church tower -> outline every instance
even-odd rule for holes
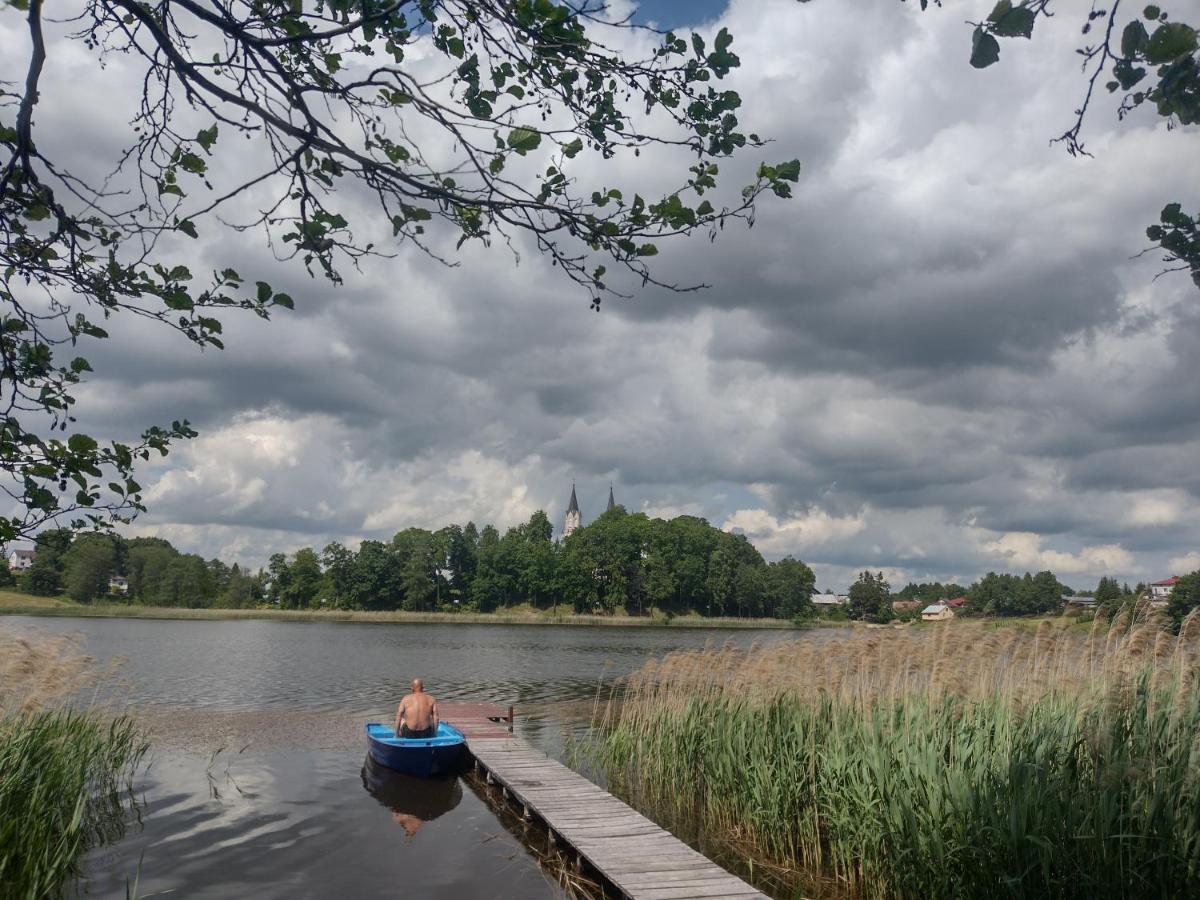
[[[563,537],[565,538],[569,536],[581,526],[581,516],[575,492],[575,486],[573,483],[569,504],[566,511],[563,530]]]
[[[606,508],[606,512],[614,509],[615,503],[612,485],[610,482],[610,488],[609,495]]]

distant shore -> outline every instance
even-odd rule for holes
[[[561,614],[529,609],[494,613],[327,610],[235,609],[158,607],[108,603],[82,604],[62,599],[39,597],[0,591],[0,616],[17,615],[52,617],[163,619],[194,620],[254,619],[304,622],[480,624],[609,627],[635,627],[727,629],[793,629],[798,627],[788,620],[770,619],[708,618],[694,615],[666,616],[640,616]],[[823,623],[816,619],[809,627],[816,627]]]

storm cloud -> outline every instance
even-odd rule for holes
[[[202,435],[143,473],[150,510],[132,530],[166,536],[187,550],[259,566],[270,553],[470,520],[512,525],[542,507],[558,526],[574,480],[586,518],[601,511],[611,481],[620,504],[660,516],[688,512],[746,533],[771,559],[790,554],[812,563],[822,588],[843,589],[860,568],[882,569],[892,580],[971,579],[988,570],[1053,569],[1076,587],[1091,587],[1101,575],[1148,581],[1200,563],[1200,295],[1184,277],[1154,278],[1162,263],[1143,255],[1144,229],[1170,199],[1200,206],[1200,136],[1139,113],[1119,123],[1107,96],[1092,111],[1085,136],[1093,158],[1072,158],[1048,140],[1064,130],[1084,88],[1075,54],[1080,23],[1067,12],[1041,24],[1032,42],[1006,42],[1002,64],[978,73],[966,64],[970,37],[957,11],[919,13],[914,4],[734,0],[710,22],[692,22],[685,4],[657,3],[647,16],[710,33],[727,26],[743,65],[730,79],[743,98],[742,123],[774,142],[728,173],[734,185],[762,159],[800,158],[804,169],[793,200],[763,202],[755,225],[663,248],[657,271],[669,280],[710,285],[695,294],[648,290],[590,313],[587,299],[526,246],[464,249],[450,269],[405,246],[391,259],[368,260],[338,288],[275,261],[261,241],[210,227],[193,249],[199,269],[226,265],[267,274],[296,298],[297,310],[268,322],[228,318],[226,351],[200,353],[147,323],[127,322],[90,355],[98,374],[80,394],[83,425],[125,438],[146,424],[187,416]],[[50,54],[38,139],[83,166],[120,151],[125,120],[100,97],[135,95],[137,71],[118,62],[101,76],[78,46]],[[652,153],[596,174],[613,183],[675,184],[681,159]],[[0,53],[25,53],[19,17],[0,15]]]

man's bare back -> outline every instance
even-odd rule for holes
[[[436,699],[424,691],[422,680],[418,678],[412,681],[412,692],[401,700],[397,710],[395,726],[395,731],[398,737],[431,737],[436,733],[439,720]]]

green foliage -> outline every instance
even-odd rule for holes
[[[1180,577],[1173,588],[1167,606],[1167,612],[1177,628],[1184,618],[1200,606],[1200,570]]]
[[[1022,576],[990,572],[982,579],[970,587],[967,593],[968,602],[962,611],[966,615],[1011,616],[1027,616],[1042,615],[1061,612],[1062,598],[1070,589],[1058,581],[1052,572],[1042,571],[1035,576],[1027,572]]]
[[[868,571],[863,571],[849,590],[848,612],[851,618],[864,620],[868,622],[879,623],[890,621],[892,617],[892,604],[889,585],[881,572],[874,575]]]
[[[132,777],[147,748],[130,720],[122,717],[109,722],[100,713],[60,710],[26,715],[10,715],[0,718],[0,895],[13,898],[35,898],[59,896],[69,876],[77,871],[77,862],[86,850],[123,834],[126,814],[133,804]]]
[[[63,589],[63,558],[68,550],[72,541],[72,532],[68,529],[54,529],[41,532],[35,540],[35,556],[32,564],[23,577],[23,585],[29,593],[40,596],[54,596]]]
[[[765,591],[768,605],[767,614],[773,617],[789,619],[803,619],[816,615],[811,599],[815,589],[815,576],[810,567],[790,556],[767,565]]]
[[[88,603],[109,593],[109,580],[113,574],[116,556],[113,539],[107,534],[87,533],[77,537],[63,557],[63,581],[67,595],[79,602]]]

